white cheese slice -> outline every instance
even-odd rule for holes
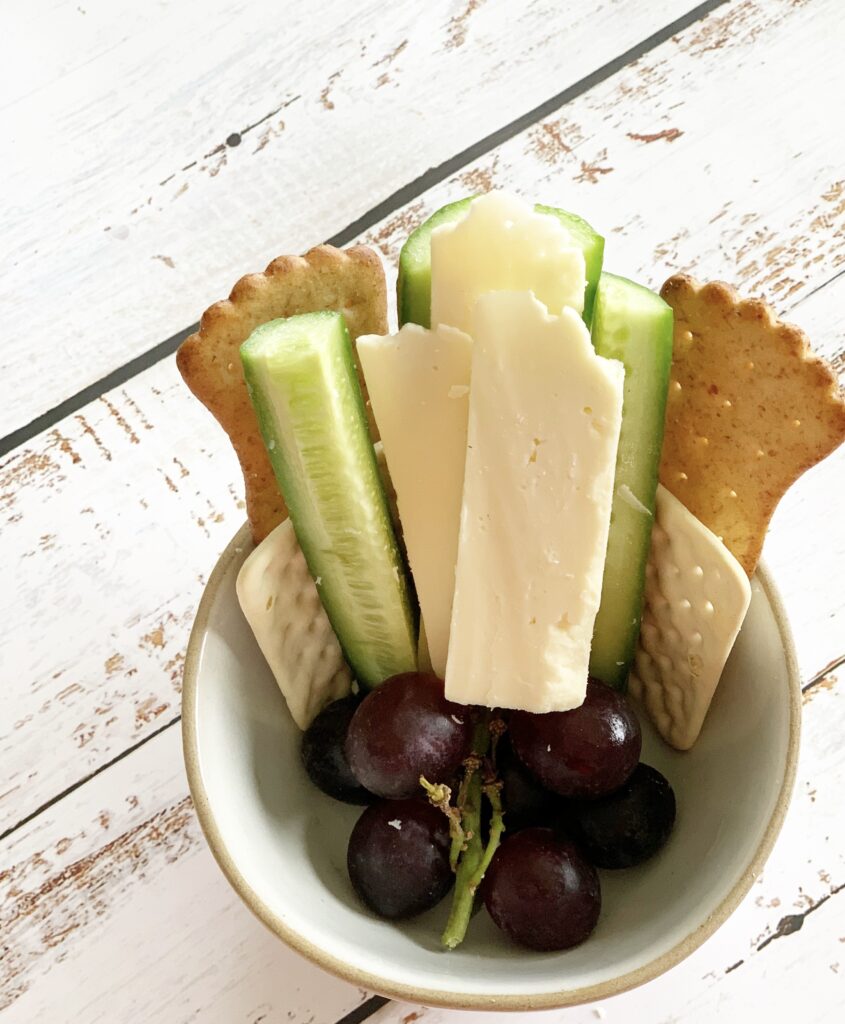
[[[725,545],[664,487],[658,485],[654,525],[646,574],[644,606],[639,644],[629,682],[631,693],[642,702],[664,739],[678,749],[689,749],[697,739],[714,693],[750,603],[751,588],[744,570]]]
[[[567,710],[583,703],[594,620],[599,604],[613,492],[614,473],[622,409],[624,370],[621,363],[597,356],[581,318],[570,308],[555,317],[529,292],[496,292],[480,297],[476,309],[467,457],[446,684],[447,698],[463,703],[521,709],[538,713]]]
[[[310,574],[290,520],[285,520],[268,535],[245,560],[237,577],[236,590],[241,608],[287,703],[292,717],[300,728],[305,729],[325,705],[348,694],[351,689],[351,673],[344,661],[341,649],[321,603],[317,587]]]
[[[419,628],[417,658],[418,666],[420,672],[434,672],[427,640],[424,620],[421,615]]]
[[[395,336],[359,336],[356,345],[392,483],[396,493],[405,546],[418,595],[433,669],[442,678],[445,672],[449,636],[465,458],[472,344],[467,334],[446,326],[431,331],[408,323]]]
[[[515,196],[501,191],[494,191],[474,199],[463,219],[435,228],[431,238],[431,325],[446,324],[460,329],[474,336],[473,316],[477,298],[484,293],[499,290],[530,290],[555,315],[568,306],[582,313],[586,282],[583,252],[560,221],[552,215],[537,213],[532,206]]]

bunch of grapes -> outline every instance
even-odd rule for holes
[[[602,904],[598,869],[618,869],[641,863],[663,847],[675,822],[675,797],[667,780],[655,769],[639,762],[642,735],[634,709],[623,694],[590,678],[583,705],[570,711],[541,714],[513,711],[505,723],[499,715],[446,701],[442,681],[429,673],[407,673],[390,679],[362,698],[351,696],[328,706],[303,735],[302,760],[312,781],[329,796],[352,803],[368,803],[350,836],[347,859],[349,877],[358,896],[374,912],[390,920],[411,917],[436,905],[457,884],[444,944],[454,947],[463,937],[477,890],[494,922],[516,942],[537,950],[564,950],[580,943],[594,930]],[[489,813],[484,816],[481,795],[489,797]]]

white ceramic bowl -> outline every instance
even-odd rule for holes
[[[190,789],[207,840],[224,873],[243,900],[270,929],[312,961],[357,985],[412,1002],[457,1008],[528,1009],[563,1006],[609,996],[652,979],[686,957],[724,922],[751,886],[775,842],[789,799],[797,760],[800,713],[800,686],[789,632],[778,597],[762,567],[754,577],[751,607],[698,743],[688,754],[671,751],[644,722],[643,759],[664,772],[674,786],[678,804],[677,824],[668,845],[651,861],[635,869],[601,873],[603,905],[598,927],[584,945],[562,954],[539,954],[511,946],[482,911],[473,919],[466,942],[455,952],[445,953],[437,945],[449,902],[401,926],[378,920],[359,903],[346,876],[346,840],[360,809],[336,803],[312,787],[300,764],[298,731],[240,611],[235,592],[235,575],[252,545],[245,527],[225,550],[205,590],[190,640],[185,668],[183,734]]]

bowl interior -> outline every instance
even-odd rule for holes
[[[191,642],[186,675],[184,731],[188,772],[197,809],[214,854],[240,895],[273,930],[324,967],[385,994],[444,1005],[528,1008],[566,1004],[609,995],[655,976],[689,953],[727,917],[758,873],[779,828],[794,774],[800,704],[789,637],[763,570],[754,578],[752,604],[697,745],[688,753],[677,753],[663,744],[644,719],[644,760],[663,771],[675,788],[679,810],[675,831],[665,849],[645,866],[620,872],[602,872],[603,909],[596,932],[583,946],[561,954],[533,954],[510,945],[483,912],[474,917],[466,943],[448,955],[437,944],[449,903],[401,926],[380,921],[358,903],[345,872],[346,839],[360,810],[334,802],[311,786],[300,764],[298,731],[240,611],[234,589],[236,574],[252,543],[242,530],[221,559],[204,597]]]

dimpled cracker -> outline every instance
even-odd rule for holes
[[[751,585],[741,565],[721,542],[663,486],[657,488],[654,525],[646,571],[643,614],[639,642],[629,680],[630,693],[643,704],[662,737],[678,750],[690,749],[698,737],[713,696],[751,600]]]
[[[359,246],[344,250],[321,244],[302,256],[282,256],[274,260],[263,273],[246,275],[237,282],[228,299],[214,304],[203,314],[198,331],[183,343],[177,352],[177,365],[190,390],[207,406],[229,436],[238,457],[244,477],[247,513],[255,542],[261,542],[288,514],[262,440],[254,410],[248,397],[238,349],[256,327],[275,318],[329,309],[343,313],[353,340],[362,334],[387,333],[386,285],[381,260],[371,248]]]
[[[317,586],[311,575],[297,540],[291,521],[287,518],[247,557],[238,574],[236,590],[243,613],[287,703],[293,719],[302,730],[306,729],[324,706],[350,693],[352,679],[337,639],[321,602]]]
[[[832,452],[845,438],[845,404],[830,366],[812,354],[802,330],[779,321],[762,300],[741,300],[733,289],[724,283],[700,284],[686,275],[676,275],[665,282],[660,295],[673,308],[675,319],[673,362],[667,405],[665,434],[659,481],[728,546],[750,578],[758,561],[768,523],[782,495],[801,474]]]

